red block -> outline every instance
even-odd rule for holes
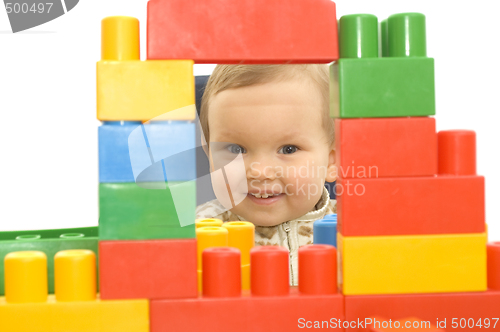
[[[437,174],[437,137],[434,118],[424,117],[413,117],[411,118],[377,118],[355,119],[336,119],[336,142],[337,166],[339,177],[346,178],[366,178],[412,176],[428,176]]]
[[[251,296],[224,298],[207,298],[172,300],[152,300],[150,304],[150,324],[152,332],[188,331],[205,332],[244,332],[267,331],[279,332],[302,331],[308,327],[312,327],[315,321],[333,326],[338,323],[338,319],[343,320],[344,314],[343,296],[339,294],[331,295],[299,295],[294,288],[293,294],[285,296],[273,296],[269,297]],[[343,328],[335,328],[335,331],[343,331]]]
[[[150,299],[165,298],[192,298],[198,296],[197,281],[197,248],[195,239],[167,240],[135,240],[99,241],[99,265],[100,295],[101,299],[125,299],[146,298]]]
[[[437,176],[430,177],[387,178],[369,179],[339,179],[336,186],[337,194],[338,231],[345,236],[418,235],[443,234],[481,233],[485,231],[484,176]]]
[[[345,296],[345,313],[347,321],[364,322],[365,318],[376,316],[397,320],[412,316],[431,323],[437,327],[447,331],[498,331],[500,327],[499,317],[500,313],[500,291],[488,291],[486,292],[456,293],[424,294],[399,295],[353,296]],[[363,325],[353,324],[347,331],[366,331],[370,327]],[[482,327],[478,326],[480,320]],[[490,324],[487,329],[485,324]]]
[[[487,244],[487,268],[488,284],[488,288],[500,291],[500,242],[492,242]]]
[[[208,0],[204,1],[188,0],[149,0],[148,5],[147,42],[147,59],[191,59],[198,63],[239,64],[278,63],[328,63],[338,59],[337,24],[335,3],[329,0]]]

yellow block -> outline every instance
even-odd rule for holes
[[[160,116],[157,120],[194,120],[196,115],[193,67],[194,62],[190,60],[178,60],[116,61],[102,60],[97,63],[97,118],[102,121],[148,121]]]
[[[241,253],[241,261],[242,269],[241,273],[242,277],[242,290],[250,290],[250,251],[254,246],[255,242],[254,238],[255,230],[255,226],[251,222],[241,221],[231,221],[223,224],[222,227],[228,229],[228,246],[239,249]]]
[[[340,275],[339,283],[344,295],[393,294],[460,292],[485,291],[487,287],[486,266],[486,246],[487,238],[486,233],[470,234],[457,234],[406,236],[348,237],[343,237],[339,232],[338,239]]]
[[[147,299],[133,300],[101,300],[74,302],[57,302],[54,295],[49,295],[47,303],[39,303],[10,304],[5,301],[5,297],[0,297],[0,331],[33,332],[52,332],[56,331],[75,332],[122,332],[126,331],[143,332],[149,332],[149,304]]]

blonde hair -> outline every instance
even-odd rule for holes
[[[210,130],[209,132],[208,115],[209,107],[211,98],[218,93],[228,89],[267,83],[272,82],[283,81],[305,77],[310,78],[320,91],[323,99],[323,126],[327,133],[329,140],[329,144],[333,144],[334,140],[334,121],[329,115],[329,72],[328,65],[324,64],[284,64],[282,65],[217,65],[208,81],[202,98],[200,112],[200,122],[207,144],[209,144]]]

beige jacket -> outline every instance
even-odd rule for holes
[[[255,226],[255,246],[270,245],[278,245],[287,248],[290,254],[289,258],[290,266],[290,283],[293,287],[298,285],[298,251],[299,247],[313,243],[313,224],[315,220],[321,219],[328,214],[336,213],[336,200],[331,200],[328,191],[325,187],[322,196],[312,211],[300,217],[275,226]],[[217,200],[212,200],[197,207],[196,212],[196,219],[209,218],[216,218],[220,219],[224,222],[231,221],[245,221],[245,219],[225,209]]]

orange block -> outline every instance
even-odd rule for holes
[[[337,24],[335,3],[328,0],[207,0],[203,1],[191,0],[150,0],[148,6],[147,39],[148,59],[191,59],[198,63],[241,64],[274,63],[328,63],[338,59]]]
[[[338,231],[345,236],[412,235],[480,233],[485,232],[485,207],[484,176],[438,176],[436,177],[412,177],[361,179],[339,179],[336,186],[337,194]]]
[[[367,178],[413,176],[428,176],[437,174],[437,137],[434,118],[424,117],[406,117],[404,118],[376,118],[354,119],[336,119],[335,124],[337,168],[339,176],[343,178]]]

